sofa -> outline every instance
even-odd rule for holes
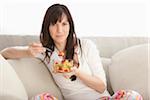
[[[150,100],[150,85],[149,87],[150,81],[150,68],[149,63],[150,65],[150,60],[147,58],[150,57],[150,47],[149,42],[150,38],[146,37],[105,37],[100,36],[96,37],[79,37],[82,38],[90,39],[97,45],[97,49],[100,51],[100,55],[104,69],[106,74],[107,82],[107,89],[112,96],[114,92],[124,89],[125,90],[132,90],[136,91],[142,95],[144,99],[145,100]],[[58,98],[58,100],[64,100],[64,99],[58,87],[53,80],[53,79],[49,71],[45,65],[41,60],[34,58],[9,59],[5,60],[1,55],[0,58],[0,100],[32,100],[35,95],[45,92],[50,92],[50,93]],[[38,36],[28,35],[0,35],[0,50],[2,50],[7,47],[14,46],[23,46],[27,45],[32,42],[36,42],[40,40]],[[4,66],[7,65],[9,66]]]

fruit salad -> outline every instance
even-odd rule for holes
[[[59,73],[70,72],[71,72],[71,68],[73,65],[73,60],[70,60],[66,59],[60,62],[55,62],[54,65],[54,71]]]

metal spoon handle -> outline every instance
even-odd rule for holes
[[[47,51],[52,52],[52,50],[46,47],[44,47]]]

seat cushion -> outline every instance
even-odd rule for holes
[[[21,81],[13,68],[7,61],[8,60],[5,60],[0,54],[0,100],[28,100],[28,96],[24,87]]]
[[[122,89],[129,90],[134,90],[138,92],[143,96],[144,100],[148,100],[148,67],[148,44],[142,44],[144,45],[139,45],[128,48],[121,51],[117,53],[113,56],[112,57],[112,63],[109,68],[109,73],[111,84],[112,87],[115,92]]]

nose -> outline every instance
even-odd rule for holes
[[[57,30],[59,34],[60,33],[62,32],[62,27],[59,23],[57,26]]]

